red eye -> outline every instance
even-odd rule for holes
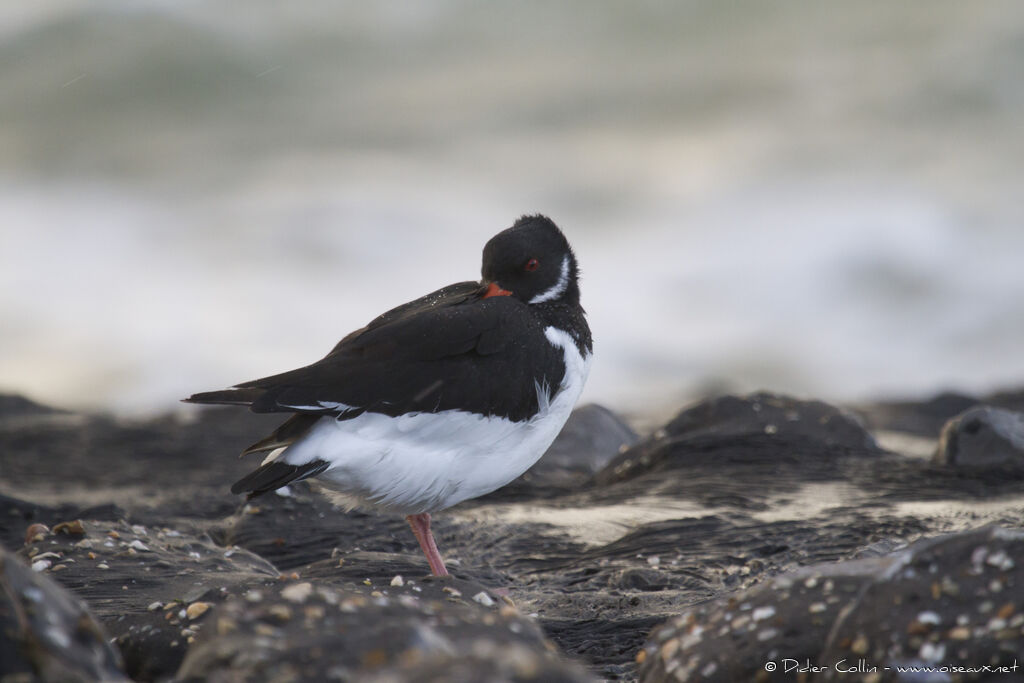
[[[534,271],[538,268],[539,264],[538,260],[534,258],[530,258],[527,262],[523,268],[527,271]]]

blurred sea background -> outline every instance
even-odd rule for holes
[[[947,389],[981,392],[1024,384],[1024,9],[1020,2],[840,3],[782,2],[422,2],[39,0],[0,5],[0,388],[59,406],[141,415],[172,409],[182,396],[297,367],[318,359],[342,336],[386,309],[453,281],[479,278],[480,250],[487,239],[524,213],[548,213],[570,237],[583,268],[583,298],[595,336],[597,352],[585,398],[631,414],[662,414],[705,392],[763,388],[837,401],[920,396]]]

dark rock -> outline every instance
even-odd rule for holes
[[[583,668],[557,657],[537,626],[499,598],[457,580],[406,581],[399,576],[383,586],[350,584],[339,587],[303,582],[269,585],[218,605],[208,628],[198,635],[177,676],[182,681],[288,680],[415,681],[525,681],[529,680],[592,681]]]
[[[786,396],[761,392],[742,397],[728,395],[705,401],[683,411],[667,424],[664,430],[671,437],[728,436],[765,434],[782,437],[793,436],[807,437],[827,445],[839,445],[855,448],[875,448],[874,439],[866,430],[860,419],[852,413],[819,401],[805,401]]]
[[[978,398],[952,392],[945,392],[923,401],[897,401],[881,402],[859,407],[858,411],[872,429],[901,432],[934,438],[940,431],[944,423],[956,415],[978,404]]]
[[[793,432],[752,415],[753,407],[721,403],[698,421],[695,414],[630,449],[622,472],[609,464],[594,478],[587,445],[577,452],[584,459],[563,461],[542,478],[524,482],[518,493],[469,501],[434,516],[434,532],[453,577],[434,580],[402,516],[344,512],[307,481],[249,502],[228,492],[229,484],[254,466],[234,455],[281,419],[213,408],[194,419],[171,417],[129,422],[74,414],[0,419],[0,503],[0,539],[26,556],[52,553],[44,573],[84,597],[123,653],[128,673],[137,680],[167,680],[196,647],[218,638],[217,620],[227,604],[250,605],[250,591],[281,603],[281,591],[296,583],[376,601],[375,591],[393,600],[414,593],[421,605],[406,613],[412,619],[431,602],[449,603],[451,587],[462,593],[454,608],[479,612],[455,617],[455,624],[493,618],[496,627],[507,594],[525,616],[515,617],[542,631],[558,649],[547,662],[513,671],[492,644],[506,642],[509,651],[537,646],[501,640],[497,631],[482,630],[485,643],[475,651],[459,633],[443,636],[466,647],[457,657],[429,656],[406,669],[402,659],[386,659],[377,675],[360,668],[360,680],[447,680],[459,676],[477,678],[488,665],[506,676],[570,677],[556,672],[575,660],[607,680],[633,680],[636,654],[652,629],[690,605],[736,594],[806,565],[876,555],[925,535],[994,523],[1024,528],[1021,478],[1002,471],[947,468],[862,445],[858,430],[825,430],[815,420],[831,412],[797,411],[806,424]],[[364,611],[366,630],[388,629],[397,612]],[[230,670],[207,650],[202,664],[216,677],[231,678]],[[281,656],[292,668],[317,667],[296,653]],[[297,630],[285,639],[298,647],[314,642]],[[244,634],[268,626],[256,611]],[[381,662],[378,648],[367,640],[363,654]],[[487,606],[470,599],[482,592],[497,604]],[[36,526],[29,547],[22,548],[29,525]],[[354,649],[335,659],[348,668]],[[404,587],[390,585],[400,574]]]
[[[0,681],[16,681],[65,683],[127,680],[121,672],[119,654],[108,643],[107,638],[82,601],[41,574],[26,566],[17,558],[0,547]],[[36,565],[40,567],[47,561],[41,558]]]
[[[333,557],[337,548],[345,553],[363,550],[394,553],[391,560],[416,564],[424,574],[429,568],[405,519],[398,515],[385,515],[356,511],[346,512],[304,481],[289,487],[286,495],[271,493],[252,500],[211,530],[211,534],[220,545],[242,547],[270,561],[281,571],[287,571]],[[444,522],[442,517],[435,525],[434,533],[444,550]]]
[[[194,535],[166,528],[148,528],[126,522],[85,519],[82,523],[84,535],[51,533],[25,547],[18,553],[45,575],[85,600],[121,649],[128,674],[138,680],[153,680],[173,674],[184,655],[191,632],[199,630],[199,623],[182,614],[190,604],[199,601],[216,602],[268,579],[276,580],[280,573],[270,563],[242,549],[221,547]]]
[[[116,520],[123,519],[125,515],[124,511],[114,505],[82,506],[65,504],[54,506],[41,505],[0,494],[0,545],[12,551],[20,549],[24,542],[27,529],[33,524],[43,524],[52,528],[63,522],[83,518],[106,520]]]
[[[530,469],[535,475],[544,476],[554,472],[580,472],[591,475],[597,472],[613,457],[638,441],[639,437],[623,420],[605,407],[594,404],[587,404],[574,410],[560,433],[543,457]]]
[[[1019,561],[1024,553],[1024,532],[990,528],[926,539],[888,556],[804,568],[774,578],[747,591],[690,608],[653,632],[640,654],[640,680],[646,683],[697,679],[711,681],[794,680],[799,667],[821,667],[815,672],[822,680],[901,681],[897,666],[1012,666],[1024,640],[1024,568]]]
[[[21,395],[13,394],[0,393],[0,419],[5,419],[15,417],[62,414],[66,413],[66,411],[37,403]]]
[[[1009,466],[1024,467],[1024,414],[990,406],[976,406],[958,415],[946,423],[942,430],[938,447],[933,459],[936,464],[968,468],[984,468],[998,466]]]
[[[681,412],[662,429],[610,461],[596,477],[597,484],[605,485],[629,479],[648,472],[690,466],[696,462],[713,463],[718,466],[771,459],[771,465],[780,464],[777,459],[781,453],[789,459],[803,459],[804,454],[815,460],[828,460],[832,455],[852,453],[877,454],[878,448],[873,438],[853,414],[818,401],[801,401],[788,397],[759,393],[745,397],[725,396],[700,403]]]
[[[988,405],[1018,412],[1024,412],[1024,390],[995,392],[986,396],[978,397],[952,392],[945,392],[925,400],[884,401],[859,406],[855,409],[864,419],[870,429],[900,432],[925,437],[936,438],[946,422],[968,409],[981,405]]]

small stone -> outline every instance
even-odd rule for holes
[[[287,621],[291,619],[292,615],[291,609],[287,605],[275,604],[268,609],[268,613],[272,616],[281,621]]]
[[[129,548],[133,549],[137,551],[149,552],[150,550],[146,545],[139,540],[135,539],[129,544]]]
[[[463,594],[459,590],[448,586],[442,588],[442,592],[449,593],[453,597],[459,597]]]
[[[244,596],[247,601],[254,603],[262,601],[263,595],[261,591],[255,589],[251,589]]]
[[[281,591],[281,597],[291,602],[300,604],[306,601],[313,591],[312,583],[307,582],[290,584]]]
[[[856,639],[851,643],[850,648],[855,654],[862,655],[866,654],[870,648],[869,643],[866,637],[862,635],[858,635]]]
[[[120,535],[118,531],[114,530],[110,530],[107,534],[110,538],[116,539],[120,539]]]
[[[212,605],[206,602],[194,602],[187,607],[186,615],[189,620],[195,620],[207,612]]]
[[[82,520],[76,519],[77,520],[63,522],[59,523],[53,527],[53,534],[65,534],[79,536],[85,535],[86,532]]]
[[[937,644],[929,642],[925,642],[921,647],[919,651],[919,657],[927,662],[935,663],[944,660],[945,656],[946,648],[944,644]]]
[[[97,564],[97,568],[104,570],[109,570],[110,566],[104,562],[100,562],[102,563]]]
[[[25,544],[27,545],[44,539],[45,537],[51,530],[45,524],[36,523],[29,526],[26,531]]]
[[[147,610],[151,612],[160,610],[163,606],[163,603],[158,601],[148,604]]]
[[[660,556],[651,556],[647,558],[647,562],[651,567],[656,567],[660,565]]]
[[[397,575],[391,580],[390,585],[396,587],[400,587],[404,585],[404,581],[402,575]]]
[[[827,605],[822,602],[817,602],[811,604],[808,609],[810,613],[818,613],[823,612],[827,610]]]
[[[32,563],[31,567],[34,571],[39,572],[45,571],[51,567],[52,561],[48,559],[41,559],[43,560],[38,560]]]
[[[495,604],[494,600],[484,591],[482,591],[473,596],[474,601],[487,607],[491,607]]]
[[[775,615],[776,611],[773,606],[765,606],[757,608],[753,611],[751,616],[754,621],[760,621],[771,617]]]
[[[1015,563],[1004,550],[1001,549],[991,554],[986,559],[986,563],[1003,571],[1007,571],[1015,567]]]
[[[970,629],[964,626],[958,626],[948,631],[948,638],[955,640],[969,640],[971,635]]]

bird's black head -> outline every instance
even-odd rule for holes
[[[575,257],[564,235],[549,218],[539,215],[521,217],[512,227],[497,234],[484,246],[482,268],[483,282],[488,288],[484,296],[511,295],[529,304],[553,302],[579,302],[578,269]]]

